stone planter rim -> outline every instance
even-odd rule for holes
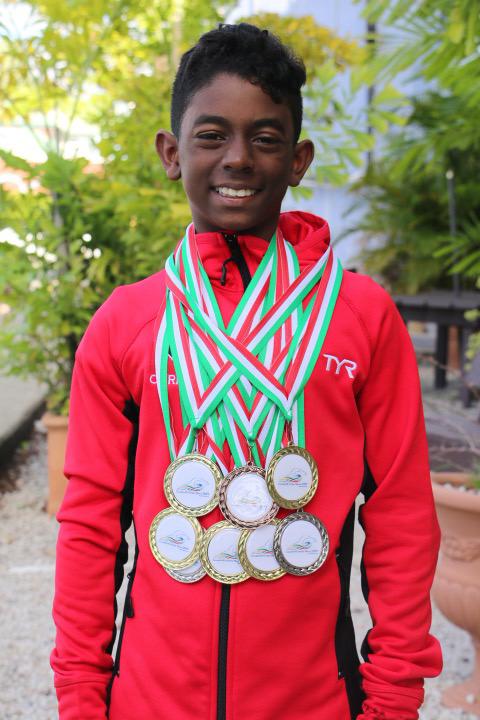
[[[63,427],[68,426],[68,416],[62,416],[49,412],[45,412],[41,419],[41,420],[45,427],[48,428]]]
[[[466,492],[461,492],[456,488],[462,486],[472,487],[471,477],[471,473],[437,472],[432,472],[431,475],[433,492],[436,504],[444,506],[453,507],[458,509],[476,513],[480,513],[480,494],[474,494]],[[451,484],[458,487],[446,487],[446,484]]]

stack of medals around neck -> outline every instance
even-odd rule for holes
[[[315,572],[325,561],[329,548],[328,532],[318,518],[303,509],[315,494],[319,475],[314,458],[304,447],[303,389],[318,358],[335,307],[342,276],[341,266],[329,247],[313,265],[301,270],[294,249],[277,230],[229,324],[225,327],[210,281],[201,265],[192,224],[174,254],[166,261],[166,308],[160,320],[155,352],[155,365],[160,403],[172,459],[164,479],[165,495],[171,506],[155,515],[148,535],[153,556],[174,579],[184,583],[196,582],[207,574],[221,583],[232,584],[251,578],[270,581],[287,574],[302,576]],[[168,359],[171,355],[178,381],[183,421],[179,434],[172,431],[167,382]],[[225,519],[204,529],[197,518],[210,512],[218,505]],[[205,455],[191,450],[200,429],[206,437]],[[229,472],[231,461],[222,454],[227,446],[236,467]],[[280,508],[293,511],[281,520],[276,517]],[[262,456],[270,459],[265,470],[259,466]],[[292,421],[299,444],[293,444]],[[283,428],[289,426],[290,434],[284,437]]]
[[[327,557],[329,546],[328,534],[320,519],[302,509],[314,496],[318,483],[318,470],[315,460],[308,451],[290,442],[273,456],[265,471],[251,461],[223,476],[218,465],[199,453],[190,453],[173,461],[167,469],[164,482],[165,494],[171,505],[155,516],[150,529],[150,547],[155,558],[175,580],[185,583],[195,582],[207,575],[224,584],[240,583],[250,577],[266,581],[278,579],[286,573],[299,576],[307,575],[319,569]],[[225,518],[204,531],[197,518],[210,512],[218,504]],[[279,520],[276,516],[280,507],[296,511]]]

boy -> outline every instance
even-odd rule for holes
[[[428,634],[431,618],[429,592],[437,557],[439,533],[431,497],[426,442],[415,358],[404,324],[387,294],[369,278],[342,271],[330,250],[328,225],[320,217],[298,212],[279,214],[286,188],[299,184],[313,157],[312,142],[300,138],[304,66],[276,38],[248,24],[221,27],[205,35],[182,59],[172,91],[172,130],[157,134],[157,149],[170,180],[182,179],[194,221],[163,271],[139,283],[117,289],[96,314],[78,350],[72,390],[70,437],[65,471],[70,481],[61,511],[54,612],[58,633],[52,659],[61,720],[193,720],[411,720],[423,700],[423,678],[440,673],[440,645]],[[348,594],[352,550],[355,497],[361,491],[366,499],[359,516],[366,533],[361,574],[374,625],[362,646],[363,664],[357,658]],[[116,656],[112,669],[116,591],[121,583],[126,555],[125,531],[133,518],[137,544]],[[257,532],[261,541],[256,551],[250,542]]]

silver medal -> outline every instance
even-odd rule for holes
[[[206,572],[200,560],[198,558],[193,564],[182,569],[175,570],[164,566],[164,568],[171,577],[180,582],[190,584],[198,581],[206,575]]]
[[[275,532],[274,541],[274,552],[280,566],[291,574],[301,576],[315,572],[326,560],[329,548],[329,539],[326,529],[319,519],[310,513],[301,511],[289,515],[280,522]]]

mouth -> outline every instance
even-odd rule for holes
[[[234,188],[230,186],[214,186],[213,189],[220,197],[235,200],[240,199],[244,200],[252,197],[256,195],[261,190],[246,187]]]

